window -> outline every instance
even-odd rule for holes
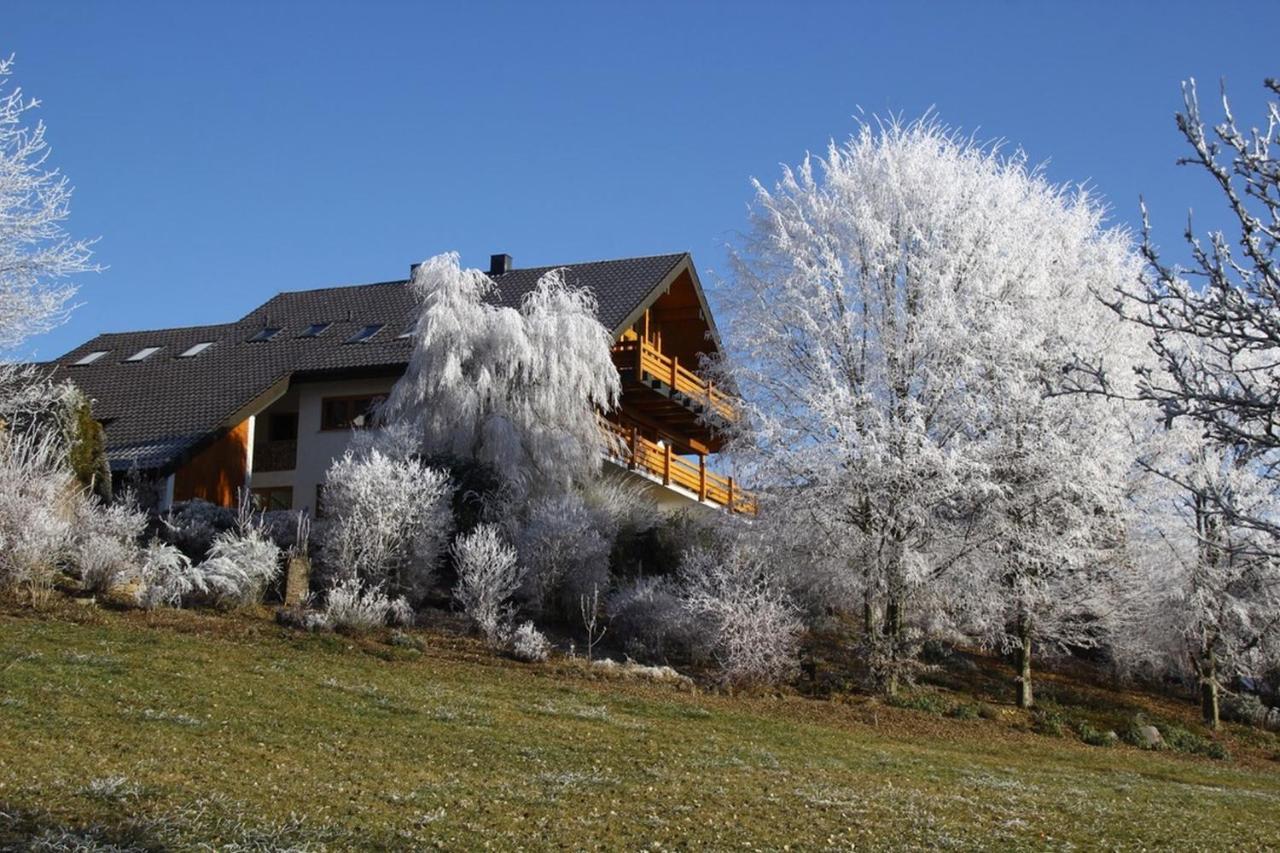
[[[82,366],[92,364],[108,354],[109,351],[94,351],[87,354],[77,361],[73,363],[76,366]]]
[[[178,358],[190,358],[198,355],[213,345],[212,341],[203,342],[197,343],[180,353]]]
[[[251,489],[253,508],[261,512],[269,511],[288,510],[292,509],[292,487],[262,487]]]
[[[298,336],[301,338],[316,338],[323,334],[333,324],[329,322],[321,322],[317,323],[313,323]]]
[[[126,359],[127,362],[141,362],[160,350],[160,346],[152,346],[150,347],[144,347]]]
[[[265,327],[248,339],[251,342],[263,342],[272,340],[279,334],[282,329],[278,327]]]
[[[324,398],[321,402],[321,430],[342,430],[368,426],[373,409],[385,400],[385,395],[365,395],[356,397]]]
[[[346,343],[360,343],[370,341],[384,326],[384,324],[371,324],[365,326],[347,340]]]

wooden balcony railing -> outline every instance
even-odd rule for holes
[[[297,447],[297,440],[277,440],[275,441],[261,441],[254,444],[253,466],[255,470],[263,472],[274,471],[287,471],[296,469]]]
[[[640,339],[617,342],[613,347],[614,361],[619,370],[632,369],[636,381],[655,380],[668,387],[671,393],[683,395],[695,403],[709,407],[714,414],[726,420],[731,420],[734,416],[733,397],[719,390],[710,382],[679,363],[677,357],[667,356],[649,342]]]
[[[611,421],[604,421],[605,426],[617,437],[617,457],[631,469],[640,469],[660,479],[663,485],[676,485],[696,495],[700,501],[707,501],[724,507],[731,512],[755,514],[758,508],[754,497],[742,490],[731,477],[725,477],[707,468],[705,458],[700,456],[697,463],[673,452],[671,445],[654,442],[642,436],[634,426],[623,426]]]

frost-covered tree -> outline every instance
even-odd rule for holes
[[[456,252],[433,257],[416,268],[411,284],[421,304],[408,371],[393,389],[381,413],[385,422],[413,424],[419,431],[423,456],[447,455],[475,460],[493,468],[523,490],[562,490],[592,478],[599,470],[608,439],[596,413],[614,408],[621,386],[611,355],[611,336],[596,318],[594,297],[586,290],[568,286],[561,270],[546,273],[517,309],[492,305],[485,300],[495,285],[479,270],[460,268]]]
[[[89,262],[91,241],[72,239],[63,228],[69,214],[72,189],[67,179],[48,164],[49,149],[42,121],[31,125],[29,112],[39,106],[36,100],[26,97],[21,88],[10,83],[14,59],[0,59],[0,352],[13,349],[29,337],[48,330],[64,321],[75,290],[66,280],[71,275],[96,269]]]
[[[1151,665],[1156,672],[1184,675],[1197,686],[1204,722],[1213,729],[1219,725],[1221,693],[1238,678],[1260,679],[1280,664],[1280,562],[1275,559],[1273,537],[1252,523],[1232,525],[1232,518],[1280,519],[1280,506],[1265,471],[1238,449],[1226,449],[1185,418],[1154,436],[1140,462],[1148,479],[1137,493],[1138,506],[1134,516],[1134,556],[1139,568],[1137,585],[1125,599],[1129,607],[1127,629],[1118,640],[1131,666]],[[1226,516],[1218,509],[1225,501],[1240,511]]]
[[[983,397],[978,421],[968,426],[980,463],[964,524],[980,530],[974,548],[944,586],[953,610],[958,605],[980,639],[1019,655],[1018,703],[1024,709],[1033,706],[1032,665],[1033,648],[1094,648],[1107,641],[1115,619],[1117,596],[1129,580],[1125,556],[1126,495],[1138,448],[1132,436],[1150,419],[1150,408],[1113,397],[1062,395],[1062,371],[1080,352],[1125,369],[1140,363],[1144,339],[1140,331],[1109,312],[1091,293],[1092,286],[1111,285],[1137,272],[1137,260],[1123,235],[1102,231],[1099,208],[1087,203],[1064,205],[1053,194],[1027,198],[1022,205],[1043,208],[1024,223],[1027,241],[1049,246],[1034,263],[1052,271],[1048,274],[1024,277],[997,294],[984,327],[975,330],[974,349],[987,368],[975,391]]]
[[[846,561],[842,597],[855,585],[861,596],[864,642],[879,685],[892,693],[913,658],[912,608],[931,600],[923,594],[982,543],[986,530],[976,521],[992,492],[991,429],[1015,436],[1017,426],[996,422],[1007,411],[991,406],[1010,382],[1034,398],[1033,388],[1054,365],[1045,361],[1020,364],[1006,346],[1010,327],[1031,331],[1038,342],[1074,322],[1092,322],[1099,312],[1082,311],[1079,295],[1094,287],[1118,286],[1131,269],[1122,236],[1101,229],[1099,208],[1086,194],[1053,187],[1021,158],[971,143],[929,120],[864,127],[845,144],[831,144],[825,159],[807,158],[769,190],[758,183],[750,230],[732,257],[732,279],[722,295],[732,326],[727,356],[716,369],[739,386],[746,403],[729,446],[769,497],[765,508],[811,529],[828,553]],[[1076,313],[1042,329],[1055,311],[1065,309]]]
[[[447,473],[427,466],[412,457],[394,459],[375,447],[361,453],[349,451],[333,462],[326,475],[325,496],[326,511],[319,558],[338,581],[356,576],[369,586],[387,590],[392,597],[405,596],[416,605],[428,591],[452,531],[451,499],[453,490]]]
[[[1170,265],[1154,244],[1148,224],[1142,249],[1148,268],[1139,285],[1116,288],[1113,308],[1149,329],[1157,364],[1143,373],[1139,394],[1159,405],[1167,420],[1185,417],[1198,422],[1224,448],[1242,448],[1255,458],[1263,455],[1265,477],[1279,486],[1280,436],[1274,427],[1280,410],[1280,268],[1280,165],[1273,148],[1280,144],[1280,100],[1268,101],[1263,125],[1240,129],[1224,92],[1221,100],[1223,119],[1210,129],[1204,124],[1194,79],[1183,85],[1184,110],[1176,115],[1177,126],[1191,150],[1179,163],[1202,168],[1221,194],[1229,213],[1233,235],[1214,230],[1202,239],[1189,222],[1185,234],[1190,254],[1190,266]],[[1210,490],[1200,495],[1227,517],[1228,525],[1255,525],[1280,541],[1280,523],[1274,518],[1249,518]],[[1085,370],[1106,383],[1114,379],[1113,374],[1092,365]],[[1270,95],[1280,96],[1280,81],[1269,79],[1264,84]],[[1144,225],[1149,219],[1144,205]]]

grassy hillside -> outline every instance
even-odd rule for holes
[[[1034,849],[1077,847],[1259,850],[1280,840],[1280,744],[1270,734],[1231,738],[1231,761],[1120,746],[1103,748],[1032,732],[1032,720],[1007,706],[983,709],[988,718],[955,719],[860,699],[827,702],[799,697],[729,697],[597,676],[572,663],[531,666],[495,658],[467,638],[419,634],[425,648],[290,632],[252,615],[116,613],[62,604],[40,616],[9,607],[0,616],[0,847],[74,838],[127,847],[183,849],[204,841],[220,849],[478,847],[655,849],[677,847]],[[1184,713],[1149,698],[1151,713]]]

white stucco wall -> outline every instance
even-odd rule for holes
[[[389,393],[395,378],[383,378],[300,383],[259,415],[260,428],[264,428],[271,412],[298,411],[298,427],[296,468],[292,471],[255,471],[251,480],[251,488],[288,486],[293,488],[293,509],[314,509],[316,486],[323,483],[325,474],[332,460],[342,454],[351,437],[351,430],[321,431],[321,402],[323,398]]]

